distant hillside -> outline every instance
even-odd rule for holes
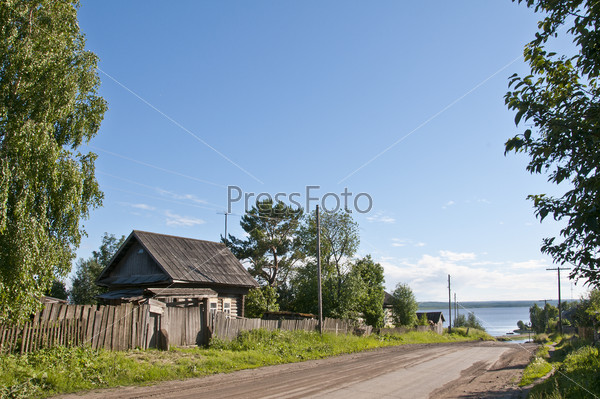
[[[536,303],[543,308],[545,301],[543,300],[534,301],[532,300],[520,300],[516,301],[473,301],[459,302],[460,305],[466,308],[484,308],[507,307],[531,307]],[[448,309],[448,302],[443,302],[427,301],[425,302],[419,302],[419,310],[436,309]],[[547,302],[554,306],[558,305],[558,300],[548,300]],[[563,302],[570,302],[576,300],[563,300]]]

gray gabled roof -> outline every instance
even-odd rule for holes
[[[393,306],[394,298],[393,296],[386,291],[384,291],[384,296],[383,307],[386,308],[390,308]]]
[[[148,254],[173,282],[184,282],[249,287],[258,287],[257,283],[239,261],[223,243],[167,235],[134,230],[120,248],[100,275],[97,281],[101,283],[127,254],[127,251],[136,241],[146,250]]]
[[[443,315],[443,312],[436,312],[416,312],[417,318],[420,318],[422,315],[424,313],[426,314],[427,319],[437,324],[440,320],[444,323],[445,319]]]

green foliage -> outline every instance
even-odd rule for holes
[[[558,312],[558,308],[547,303],[546,303],[543,309],[536,304],[535,304],[529,309],[530,317],[531,329],[537,333],[551,332],[555,331],[557,324]]]
[[[350,259],[354,256],[358,248],[360,242],[358,225],[353,219],[350,213],[344,210],[336,212],[321,212],[320,217],[321,241],[321,261],[323,269],[336,269],[328,272],[334,273],[338,276],[343,276],[349,264]],[[316,262],[316,214],[314,210],[306,219],[299,232],[299,240],[302,244],[302,249],[306,256]]]
[[[525,386],[530,384],[534,381],[548,374],[553,368],[551,364],[546,360],[548,357],[548,345],[543,345],[537,350],[535,355],[531,361],[524,370],[519,386]]]
[[[427,317],[427,314],[424,312],[418,320],[417,325],[422,326],[427,326],[429,325],[429,321]]]
[[[568,345],[564,348],[564,352],[558,361],[551,361],[551,366],[557,369],[557,372],[549,379],[537,385],[532,389],[529,397],[534,398],[587,398],[596,396],[600,396],[600,355],[597,347],[593,347],[588,345]]]
[[[596,324],[600,323],[600,289],[596,288],[598,289],[591,290],[588,296],[586,303],[587,305],[585,310],[589,317],[595,320]]]
[[[406,284],[398,283],[398,284],[392,294],[393,298],[392,311],[394,321],[397,326],[407,326],[412,327],[417,322],[416,313],[418,308],[418,304],[410,287]]]
[[[468,313],[467,322],[467,327],[472,328],[478,329],[479,330],[485,331],[485,329],[481,323],[477,318],[473,312]]]
[[[251,289],[245,299],[245,317],[252,318],[261,318],[264,312],[271,311],[279,311],[279,306],[277,300],[278,295],[275,287],[265,286],[263,287]]]
[[[383,307],[384,295],[384,268],[379,264],[374,262],[369,254],[367,256],[356,261],[352,268],[352,273],[358,275],[362,283],[362,294],[355,299],[359,302],[359,311],[362,315],[366,324],[373,326],[375,328],[379,328],[383,327],[384,321],[384,312]]]
[[[242,227],[248,234],[248,240],[240,240],[230,235],[228,245],[238,259],[249,261],[251,273],[267,286],[276,287],[282,309],[318,314],[316,235],[316,216],[315,211],[301,220],[302,212],[280,203],[274,204],[269,199],[256,204],[242,219]],[[383,324],[383,268],[368,256],[359,260],[352,259],[359,245],[358,225],[346,210],[333,213],[324,212],[320,215],[323,313],[327,317],[357,320],[360,316],[370,325],[380,328]],[[247,301],[247,315],[260,315],[264,312],[267,299],[253,291]],[[300,266],[295,265],[302,261]]]
[[[87,259],[79,259],[76,266],[76,272],[72,282],[72,288],[69,294],[72,302],[75,304],[97,304],[96,296],[106,292],[106,288],[96,285],[96,280],[102,271],[109,263],[112,257],[125,240],[125,235],[120,238],[116,238],[113,234],[109,234],[105,232],[102,238],[102,243],[98,251],[93,251],[91,257]]]
[[[323,212],[320,216],[323,314],[327,317],[357,320],[361,316],[367,324],[377,327],[383,326],[383,300],[384,296],[383,285],[384,279],[382,266],[373,261],[369,255],[357,260],[352,259],[359,245],[358,225],[346,210],[334,213]],[[314,211],[304,221],[298,234],[298,241],[302,243],[302,250],[307,260],[304,265],[298,268],[290,282],[290,288],[293,294],[292,309],[301,312],[318,313],[317,292],[316,215]]]
[[[543,0],[525,0],[527,6],[545,14],[544,19],[537,24],[539,29],[534,40],[527,44],[524,51],[525,60],[530,66],[531,74],[525,77],[511,76],[509,86],[513,90],[506,94],[505,101],[508,108],[516,112],[515,121],[517,125],[521,122],[535,125],[534,130],[529,129],[507,141],[505,147],[506,151],[525,152],[530,158],[527,171],[538,174],[545,173],[551,183],[559,184],[564,183],[564,195],[555,197],[544,194],[530,195],[537,216],[542,222],[549,214],[556,220],[563,221],[559,239],[552,237],[544,239],[541,251],[552,256],[557,263],[575,265],[569,277],[584,280],[587,285],[600,286],[600,259],[597,255],[600,244],[600,179],[599,125],[600,121],[598,74],[600,67],[598,24],[600,17],[600,7],[596,1],[588,0],[547,1]],[[546,49],[563,30],[563,25],[571,37],[575,48],[574,55],[559,55]]]
[[[444,334],[444,336],[448,336],[451,340],[455,341],[476,340],[490,340],[492,341],[496,339],[484,331],[476,328],[458,327],[457,328],[453,328],[451,334]]]
[[[101,205],[102,195],[94,174],[95,153],[82,154],[77,149],[96,135],[106,109],[106,102],[96,94],[100,81],[96,73],[97,56],[85,49],[85,41],[77,22],[77,2],[48,0],[29,1],[7,0],[0,3],[0,118],[0,321],[25,319],[42,305],[37,299],[49,288],[54,280],[66,277],[70,270],[75,248],[79,245],[82,233],[79,220],[88,216],[90,210]]]
[[[52,284],[51,288],[45,292],[45,295],[55,298],[66,300],[68,299],[68,293],[64,282],[57,280],[55,280]]]
[[[361,298],[365,296],[364,290],[366,286],[360,278],[360,274],[349,272],[344,274],[340,282],[337,275],[323,271],[322,282],[323,312],[325,317],[348,319],[357,319],[360,315]],[[306,312],[316,314],[318,313],[317,272],[317,267],[315,262],[308,262],[307,264],[298,268],[291,282],[291,287],[294,294],[294,300],[292,304],[292,310],[300,312]],[[342,289],[338,289],[340,283]]]
[[[465,315],[460,313],[458,315],[454,317],[453,323],[453,327],[466,327],[467,323],[467,320]]]
[[[383,285],[384,279],[382,266],[374,262],[369,255],[350,264],[349,269],[341,277],[341,282],[335,268],[330,268],[330,273],[323,272],[322,280],[323,312],[325,317],[357,320],[361,316],[367,324],[378,328],[383,326],[383,302],[384,296]],[[291,282],[291,291],[295,294],[291,309],[299,312],[318,313],[317,288],[317,268],[315,263],[311,262],[298,268]]]
[[[298,267],[293,277],[290,282],[290,292],[292,292],[292,299],[290,302],[289,310],[306,313],[318,314],[317,267],[316,263],[310,262],[302,266]],[[327,315],[328,307],[328,303],[323,300],[324,314]],[[326,288],[329,285],[324,285],[323,290],[324,298],[326,295]]]
[[[337,212],[321,212],[320,216],[321,258],[323,301],[324,314],[338,318],[356,318],[360,312],[359,305],[354,299],[361,289],[361,279],[352,270],[352,259],[359,245],[358,225],[352,218],[349,212],[341,210]],[[316,225],[316,211],[312,211],[303,222],[298,234],[298,240],[301,244],[301,249],[308,261],[306,265],[308,270],[313,269],[317,262],[316,241],[317,234]]]
[[[588,292],[588,294],[579,301],[577,304],[572,318],[575,325],[585,327],[591,327],[600,322],[600,289],[596,288]]]
[[[249,272],[260,281],[271,287],[275,287],[286,282],[297,261],[303,258],[303,254],[297,247],[297,243],[294,239],[299,227],[301,218],[303,213],[302,209],[295,209],[280,201],[275,203],[270,199],[266,199],[256,203],[242,218],[240,224],[248,236],[245,240],[239,239],[231,235],[226,239],[222,237],[222,241],[227,244],[232,253],[241,261],[246,261],[250,263]]]
[[[485,331],[485,329],[481,323],[473,312],[469,312],[466,318],[464,314],[460,314],[454,318],[454,327],[461,327],[479,329],[477,330]]]
[[[527,330],[527,327],[525,323],[521,320],[520,319],[517,323],[517,326],[519,330]]]

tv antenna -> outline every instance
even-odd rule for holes
[[[227,233],[228,221],[228,215],[232,213],[230,212],[225,211],[223,212],[217,212],[217,214],[220,214],[225,216],[224,232],[225,232],[224,236],[225,240],[225,244],[227,247],[228,239]]]

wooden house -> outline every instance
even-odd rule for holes
[[[146,232],[134,230],[119,249],[97,279],[97,284],[109,288],[109,292],[100,296],[106,303],[117,304],[145,297],[149,297],[165,303],[186,302],[208,298],[212,310],[221,311],[243,317],[244,299],[250,288],[259,287],[255,280],[223,243]]]
[[[445,319],[441,310],[436,312],[417,312],[416,315],[419,320],[425,313],[431,329],[439,334],[443,334],[443,323]]]
[[[114,305],[129,302],[150,302],[155,332],[164,329],[172,345],[192,345],[198,343],[206,343],[199,336],[201,331],[205,330],[210,313],[218,311],[234,316],[243,317],[245,296],[251,288],[258,287],[257,282],[223,243],[166,235],[134,230],[125,241],[99,276],[96,283],[109,289],[108,293],[98,296],[104,303]]]
[[[384,328],[390,328],[394,327],[393,310],[392,311],[393,305],[393,297],[392,295],[385,291],[384,292],[384,299],[383,303],[384,317]]]

